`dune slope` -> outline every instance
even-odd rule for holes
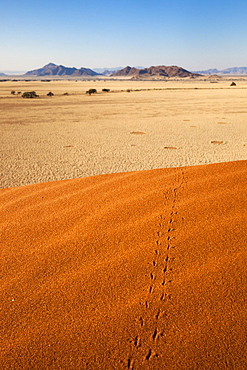
[[[0,190],[1,208],[1,334],[0,339],[1,351],[0,364],[3,369],[244,369],[246,365],[246,298],[247,294],[246,205],[247,161],[96,176],[87,178],[46,183]]]

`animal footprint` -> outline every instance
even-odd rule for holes
[[[152,338],[155,342],[160,336],[163,336],[163,332],[162,331],[158,331],[157,327],[156,329],[155,327],[154,333],[152,334]]]
[[[146,356],[145,355],[145,360],[148,361],[154,357],[158,357],[158,354],[154,351],[151,349],[149,349],[149,350]]]
[[[165,312],[160,310],[160,308],[157,313],[157,314],[153,317],[157,320],[164,316]]]
[[[127,368],[131,370],[133,369],[134,364],[134,360],[131,358],[130,357],[127,361]]]
[[[135,336],[137,337],[135,339],[130,341],[136,348],[139,348],[141,345],[141,340],[139,336]]]
[[[144,325],[144,321],[142,317],[140,317],[139,320],[140,326],[143,327]]]
[[[171,299],[171,295],[169,294],[167,294],[163,293],[160,297],[160,301],[163,301],[167,299]]]

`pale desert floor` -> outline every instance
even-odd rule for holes
[[[38,81],[20,82],[9,81],[0,83],[1,177],[0,187],[4,188],[41,182],[82,177],[101,174],[170,167],[195,165],[247,159],[247,81],[239,80],[236,87],[230,87],[231,80],[216,82],[191,80],[162,82],[158,81],[80,81],[62,81],[42,82]],[[41,96],[36,99],[24,99],[20,96],[13,96],[9,93],[13,91],[35,91]],[[96,88],[99,94],[88,96],[84,92],[90,88]],[[110,88],[112,92],[102,93],[102,88]],[[56,95],[52,97],[45,96],[50,90]],[[125,91],[132,88],[130,93]]]

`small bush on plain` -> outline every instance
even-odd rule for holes
[[[23,98],[34,98],[38,97],[38,96],[35,91],[30,91],[32,92],[24,92],[22,95]]]
[[[89,95],[97,93],[97,90],[95,89],[88,89],[90,90],[86,91],[86,94],[90,94]]]

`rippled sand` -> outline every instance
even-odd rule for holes
[[[247,220],[246,203],[247,161],[107,175],[17,187],[0,191],[1,207],[0,223],[1,229],[1,284],[0,295],[1,315],[0,342],[0,366],[2,370],[43,369],[156,369],[244,369],[246,365],[246,313],[247,277],[246,228]]]

